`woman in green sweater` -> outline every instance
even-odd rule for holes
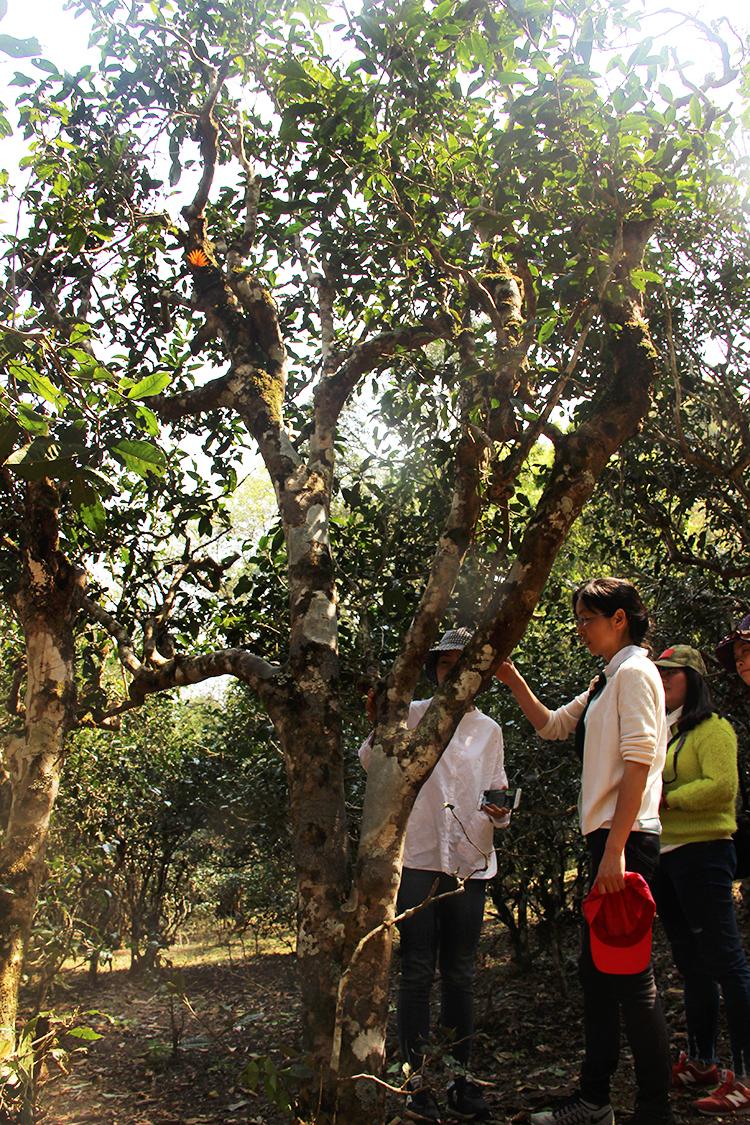
[[[738,784],[736,736],[730,723],[714,712],[701,653],[683,644],[667,650],[655,661],[664,683],[668,725],[671,733],[663,776],[661,856],[651,889],[679,971],[683,977],[688,1049],[673,1068],[673,1085],[679,1088],[718,1087],[714,1092],[694,1103],[700,1113],[719,1116],[750,1108],[750,973],[737,928],[732,891],[736,860],[732,834],[736,827],[734,811]],[[721,993],[723,997],[735,1070],[718,1071],[717,1039]]]

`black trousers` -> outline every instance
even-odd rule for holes
[[[441,1026],[455,1036],[450,1053],[463,1068],[468,1067],[474,1028],[474,962],[483,924],[486,880],[473,879],[466,881],[462,892],[431,904],[400,923],[401,970],[397,1015],[398,1031],[402,1057],[416,1071],[422,1066],[430,1035],[430,995],[438,964],[440,971],[441,997]],[[403,868],[397,907],[399,913],[425,902],[436,879],[439,895],[456,890],[458,884],[454,877],[434,871]]]
[[[579,963],[579,976],[584,996],[585,1055],[580,1077],[582,1097],[601,1106],[610,1101],[610,1080],[618,1065],[620,1050],[620,1020],[622,1016],[628,1043],[632,1051],[637,1089],[636,1110],[639,1125],[664,1125],[672,1120],[669,1102],[671,1071],[668,1033],[651,963],[642,972],[634,974],[607,974],[597,969],[592,959],[588,924],[584,922],[582,948]],[[655,871],[659,858],[659,836],[650,833],[632,832],[625,847],[625,869],[639,873],[649,882]],[[591,858],[592,881],[595,877],[606,846],[609,829],[600,829],[586,836]]]

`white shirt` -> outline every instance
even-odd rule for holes
[[[668,745],[676,735],[672,733],[672,728],[678,721],[682,715],[684,705],[680,705],[677,709],[667,714],[666,720],[668,731]],[[660,854],[666,854],[671,851],[675,850],[679,847],[686,846],[683,844],[676,844],[666,845],[662,843],[660,847]]]
[[[403,866],[472,878],[490,879],[498,867],[493,844],[494,822],[480,807],[483,792],[488,789],[507,787],[502,732],[498,724],[475,708],[464,716],[430,776],[418,794],[407,825]],[[408,729],[413,729],[429,706],[430,700],[412,702],[407,723]],[[359,756],[364,768],[368,769],[371,753],[371,742],[369,738],[360,749]]]
[[[645,791],[633,829],[660,834],[659,805],[668,734],[663,686],[660,673],[643,648],[629,644],[618,651],[604,669],[608,681],[603,690],[591,703],[585,715],[586,734],[580,807],[581,829],[585,835],[597,829],[611,827],[625,761],[632,761],[648,765],[649,769]],[[538,733],[545,739],[565,739],[574,731],[589,696],[587,691],[565,706],[551,713],[549,721]]]
[[[668,731],[668,741],[677,736],[672,733],[672,727],[678,722],[682,715],[684,707],[684,705],[680,705],[677,709],[667,714],[666,720]]]

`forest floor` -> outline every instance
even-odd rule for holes
[[[242,946],[236,936],[206,931],[197,939],[171,949],[169,964],[150,977],[132,978],[124,954],[116,955],[112,969],[101,971],[94,987],[83,968],[67,967],[52,1002],[60,1025],[59,1042],[68,1055],[64,1071],[50,1060],[42,1081],[38,1122],[48,1125],[282,1125],[291,1118],[268,1100],[263,1088],[253,1093],[241,1078],[252,1058],[270,1058],[278,1071],[287,1066],[299,1045],[299,1007],[293,955],[287,943]],[[567,998],[549,955],[540,952],[530,970],[521,971],[513,961],[507,932],[489,907],[477,969],[477,1030],[471,1068],[493,1110],[493,1120],[525,1123],[529,1112],[547,1105],[575,1085],[582,1051],[580,996],[575,969],[578,936],[573,926],[566,940]],[[658,922],[654,931],[655,966],[675,1058],[685,1045],[681,987]],[[620,1117],[632,1111],[633,1085],[626,1046],[611,1097]],[[673,1100],[677,1125],[698,1121],[689,1095],[676,1093]],[[398,1083],[397,1051],[392,1018],[387,1047],[392,1082]],[[402,1099],[395,1094],[388,1097],[389,1125],[404,1121]],[[744,938],[750,939],[750,917],[741,905],[738,911]],[[94,1031],[100,1038],[85,1040],[70,1033],[70,1028]],[[724,1066],[731,1065],[725,1028],[720,1048]],[[435,1063],[435,1087],[439,1091],[445,1075]]]

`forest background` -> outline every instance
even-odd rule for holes
[[[510,777],[524,788],[524,806],[503,846],[494,899],[521,962],[532,965],[537,942],[559,955],[560,931],[575,914],[585,879],[575,823],[576,770],[567,748],[540,748],[491,676],[510,650],[544,700],[554,706],[592,677],[572,629],[570,590],[591,572],[632,577],[654,614],[653,647],[686,640],[707,652],[748,609],[748,411],[747,40],[732,27],[673,14],[651,35],[648,13],[624,3],[385,3],[351,14],[308,3],[87,3],[98,60],[71,74],[38,54],[34,40],[1,42],[17,61],[19,125],[0,117],[0,130],[25,146],[21,180],[6,175],[2,331],[0,568],[5,719],[0,896],[0,1014],[9,1073],[31,1098],[30,1024],[17,1022],[20,984],[29,981],[41,1006],[61,960],[73,946],[96,962],[114,934],[129,945],[134,969],[152,969],[192,911],[223,914],[261,930],[294,917],[304,1056],[296,1107],[302,1120],[379,1121],[393,919],[403,834],[417,792],[475,696],[505,727]],[[414,732],[404,722],[426,652],[453,623],[476,628],[475,639]],[[378,691],[378,726],[367,789],[356,760],[368,688]],[[711,666],[717,697],[746,734],[746,698]],[[686,26],[699,38],[701,61],[688,65],[673,43]],[[168,691],[230,675],[222,691],[181,697]]]

